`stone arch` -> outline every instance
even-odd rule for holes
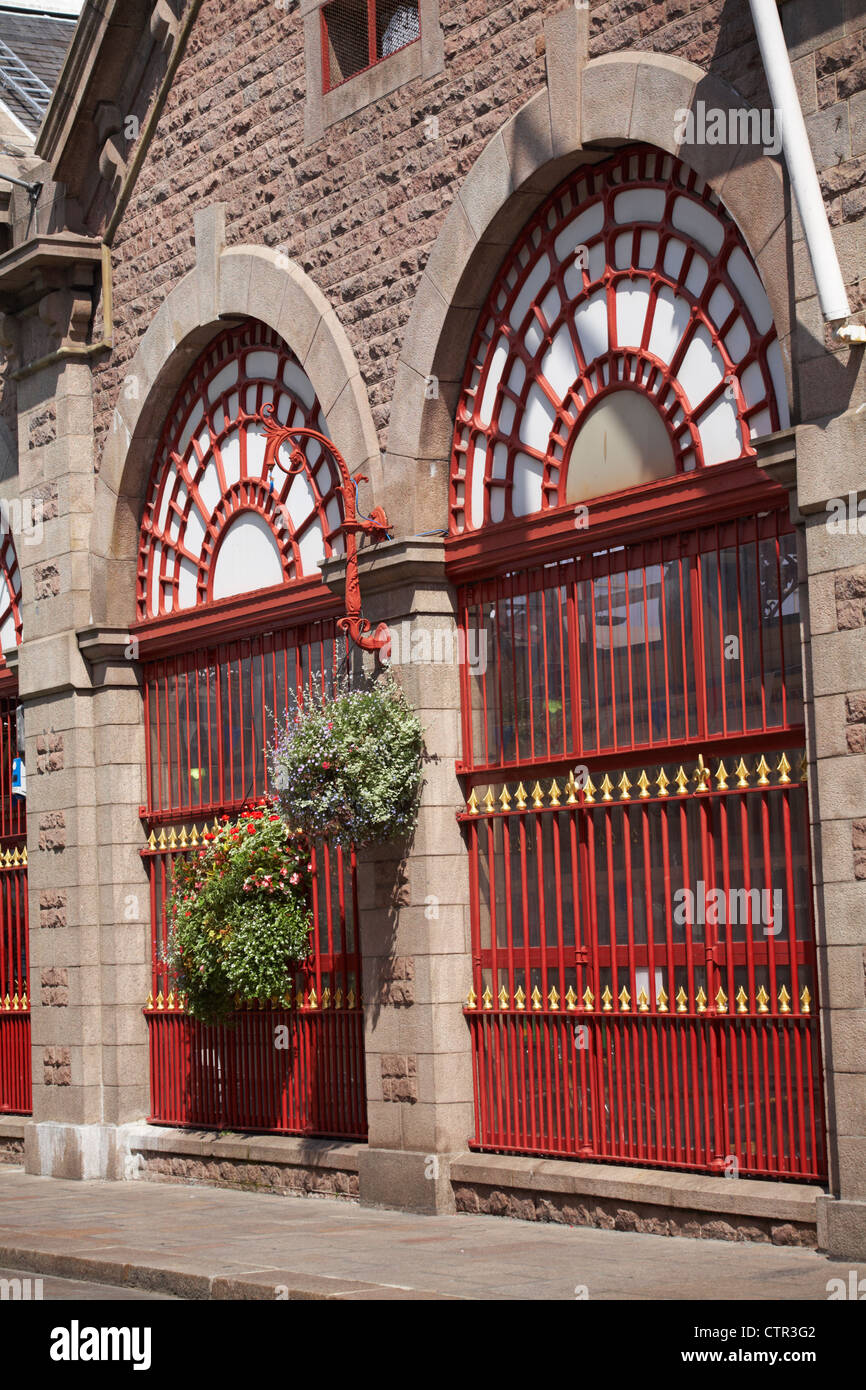
[[[376,477],[381,471],[377,437],[362,377],[349,340],[330,303],[305,272],[282,253],[262,246],[224,247],[224,204],[196,215],[197,266],[167,296],[148,328],[124,376],[96,482],[91,537],[93,624],[124,627],[134,620],[137,556],[143,499],[165,415],[183,379],[205,346],[233,319],[256,318],[269,326],[291,347],[314,386],[331,433],[353,470],[362,469]]]
[[[695,109],[697,102],[726,111],[749,107],[732,86],[688,61],[662,54],[633,51],[604,55],[581,66],[578,31],[563,25],[562,35],[573,35],[570,51],[560,52],[556,71],[549,70],[548,86],[528,101],[491,139],[462,184],[432,250],[418,287],[397,370],[388,441],[388,465],[381,499],[398,531],[447,527],[447,476],[456,404],[471,337],[495,274],[518,234],[540,203],[577,164],[597,162],[617,147],[632,143],[652,144],[683,159],[712,187],[737,225],[759,269],[772,310],[780,344],[789,400],[792,405],[790,276],[787,255],[787,204],[780,164],[754,147],[677,144],[677,112]],[[419,481],[411,493],[405,488],[406,468],[411,468]],[[574,90],[573,71],[580,68],[579,92]],[[556,75],[572,66],[568,82]]]

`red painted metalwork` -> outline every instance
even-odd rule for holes
[[[751,434],[772,432],[787,423],[781,362],[775,330],[757,272],[736,227],[709,186],[677,159],[651,147],[632,147],[596,166],[582,166],[554,191],[528,223],[494,282],[473,338],[456,417],[451,478],[451,529],[455,535],[564,507],[568,467],[585,414],[613,389],[633,389],[654,403],[671,441],[678,475],[707,466],[702,431],[713,411],[730,402],[741,440],[728,459],[752,455]],[[619,308],[636,293],[645,303],[639,334]],[[530,418],[550,417],[543,449],[526,440],[539,428]],[[519,459],[525,484],[515,507],[515,462]],[[708,383],[696,401],[690,397],[702,372]],[[577,368],[562,381],[562,364],[572,356]]]
[[[151,999],[146,1013],[151,1049],[151,1121],[215,1129],[228,1127],[286,1133],[363,1138],[367,1133],[355,853],[320,845],[313,848],[313,918],[310,955],[296,976],[291,1000],[240,1010],[229,1024],[204,1028],[175,1006],[171,976],[164,958],[166,941],[165,902],[171,890],[172,862],[177,855],[189,852],[189,833],[162,829],[144,852],[150,882],[153,966]],[[277,1027],[288,1029],[287,1046],[278,1045]]]
[[[466,777],[473,976],[466,1016],[473,1043],[477,1148],[801,1179],[824,1177],[826,1165],[806,790],[798,773],[804,741],[796,549],[783,493],[756,469],[751,438],[787,422],[775,329],[753,264],[732,221],[697,175],[660,151],[639,147],[574,172],[531,219],[496,278],[473,340],[455,427],[447,571],[456,586],[462,635],[462,774]],[[675,472],[591,501],[583,516],[565,498],[569,462],[599,472],[599,460],[581,456],[580,429],[588,409],[615,389],[639,390],[652,401],[669,435]],[[706,417],[717,406],[735,410],[740,444],[718,463],[705,458]],[[655,307],[666,302],[681,318],[664,357],[652,348]],[[579,366],[556,393],[548,380],[557,334]],[[605,308],[597,352],[587,353],[578,318],[592,300]],[[617,336],[636,285],[642,328],[634,340]],[[553,421],[543,448],[526,443],[539,418],[540,402]],[[703,373],[686,360],[697,343],[705,357]]]
[[[476,1085],[476,1147],[714,1170],[735,1162],[743,1173],[819,1179],[826,1174],[818,1038],[805,787],[790,781],[678,791],[673,763],[665,768],[670,791],[638,789],[641,769],[629,768],[627,793],[599,795],[602,779],[564,805],[536,793],[537,804],[487,806],[462,816],[469,838],[473,885],[473,1005],[466,1014],[472,1032]],[[789,769],[799,763],[799,750],[787,749]]]
[[[347,634],[356,645],[366,650],[380,650],[390,643],[390,633],[386,624],[380,622],[372,634],[370,622],[362,616],[357,554],[357,533],[368,535],[373,541],[389,539],[389,525],[384,509],[376,506],[368,517],[357,515],[357,490],[360,483],[369,481],[363,473],[351,475],[343,457],[331,441],[315,430],[282,425],[273,418],[273,406],[266,406],[263,411],[268,442],[265,457],[265,469],[270,474],[277,468],[290,478],[307,469],[306,456],[297,443],[298,439],[315,442],[330,455],[340,474],[344,516],[341,529],[345,537],[346,559],[345,615],[338,620],[338,627]],[[284,443],[292,446],[288,466],[280,461],[279,452]]]
[[[268,790],[265,749],[275,725],[300,691],[332,689],[348,660],[347,632],[364,633],[359,608],[339,623],[340,606],[317,572],[303,573],[304,536],[313,533],[322,556],[342,553],[345,466],[328,439],[318,403],[297,361],[271,330],[251,321],[227,330],[206,350],[175,399],[156,458],[142,525],[138,591],[140,619],[135,628],[144,683],[148,797],[142,813],[149,836],[143,854],[150,882],[153,976],[147,1015],[151,1062],[151,1120],[168,1124],[364,1137],[366,1116],[354,855],[316,846],[310,952],[291,1005],[239,1011],[235,1026],[204,1028],[178,1007],[165,962],[164,902],[170,889],[172,861],[200,832],[179,822],[233,813]],[[214,599],[214,562],[229,523],[244,512],[255,514],[269,525],[280,551],[284,580],[279,586]],[[282,487],[272,483],[275,429],[303,437]],[[355,516],[351,488],[348,538],[353,552],[355,529],[373,529]],[[275,1029],[288,1026],[289,1047],[277,1046]]]
[[[310,576],[320,578],[313,558],[304,563],[304,544],[317,558],[342,552],[341,478],[334,465],[321,455],[326,424],[313,389],[296,358],[272,330],[252,319],[226,330],[207,348],[174,400],[156,453],[142,523],[137,586],[138,616],[141,621],[177,614],[213,602],[213,567],[228,526],[244,513],[261,518],[273,535],[286,585],[295,585]],[[280,489],[272,486],[264,467],[265,446],[263,408],[271,405],[281,423],[315,427],[316,438],[304,457],[302,487],[290,496],[291,480],[288,476]]]
[[[320,24],[323,92],[329,92],[420,38],[420,16],[416,0],[411,0],[403,7],[415,11],[416,31],[412,38],[386,53],[381,52],[383,35],[387,21],[398,7],[392,0],[333,0],[320,9]],[[338,62],[336,80],[331,63],[332,46],[352,50],[343,55],[343,62]]]
[[[11,795],[12,761],[17,754],[16,701],[13,695],[0,696],[0,1113],[30,1113],[32,1109],[29,946],[26,835],[24,803]]]

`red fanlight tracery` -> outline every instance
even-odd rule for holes
[[[138,573],[138,617],[144,620],[178,613],[221,598],[318,575],[317,561],[344,550],[341,477],[326,447],[327,427],[312,385],[294,355],[271,329],[254,320],[225,330],[205,352],[175,400],[156,455],[142,523]],[[303,466],[273,487],[266,462],[265,407],[281,426],[303,426],[317,432],[303,452]]]
[[[2,656],[0,668],[4,667],[6,654],[20,645],[22,634],[22,626],[20,612],[21,578],[14,541],[11,529],[6,528],[5,533],[0,540],[0,652]]]
[[[451,477],[451,531],[457,534],[564,506],[576,481],[581,497],[610,492],[596,458],[582,459],[578,437],[597,404],[617,391],[634,391],[653,404],[669,438],[674,473],[687,473],[752,455],[751,438],[785,427],[788,421],[782,359],[770,307],[759,276],[736,227],[710,188],[681,162],[659,150],[631,148],[598,165],[581,167],[551,195],[529,222],[493,285],[473,339],[457,413]],[[600,472],[596,487],[581,490],[581,473]]]

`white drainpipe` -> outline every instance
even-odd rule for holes
[[[822,311],[826,320],[838,325],[835,335],[850,342],[866,342],[866,327],[848,324],[850,308],[797,94],[776,0],[749,0],[754,25],[776,118],[781,127],[781,139],[786,163],[807,242]]]

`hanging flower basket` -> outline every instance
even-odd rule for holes
[[[238,1002],[283,997],[293,981],[293,968],[308,955],[311,920],[311,885],[309,849],[302,835],[290,828],[270,803],[262,802],[234,822],[225,817],[218,832],[205,834],[200,848],[174,860],[174,889],[166,907],[169,932],[166,959],[173,972],[177,992],[186,997],[186,1012],[206,1023],[216,1023],[232,1012]]]
[[[270,754],[270,774],[284,817],[312,839],[325,838],[332,843],[360,846],[391,841],[410,833],[415,821],[421,785],[422,726],[392,676],[360,689],[341,688],[333,696],[316,692],[305,695],[287,715],[285,725],[278,730]]]

